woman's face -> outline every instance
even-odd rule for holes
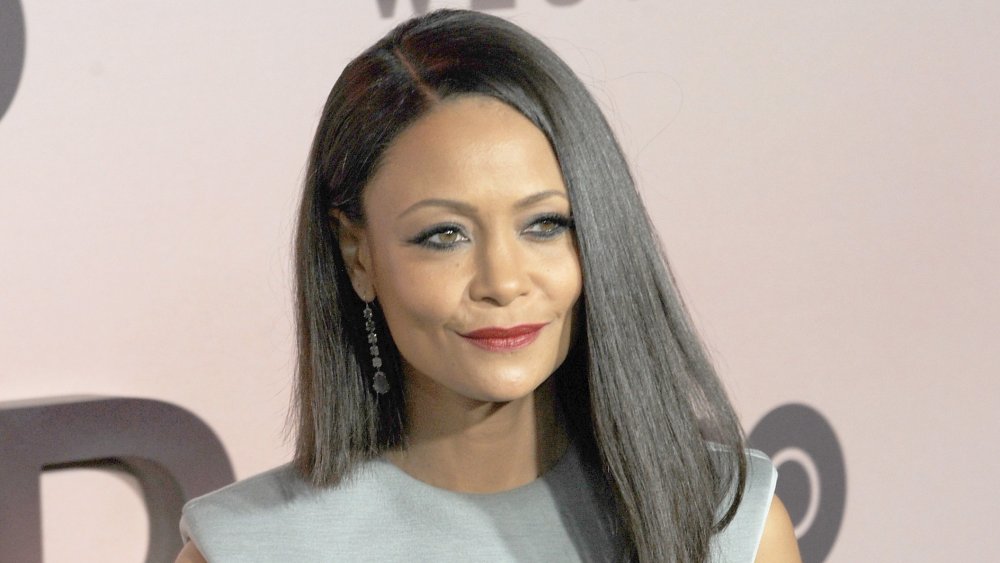
[[[366,188],[363,203],[367,219],[364,228],[345,229],[341,244],[357,291],[364,298],[377,297],[401,355],[408,384],[430,393],[487,402],[505,402],[529,396],[565,360],[571,341],[574,307],[581,293],[581,268],[571,228],[570,207],[559,166],[544,134],[517,111],[489,97],[469,96],[443,102],[400,134],[388,148],[381,165]]]

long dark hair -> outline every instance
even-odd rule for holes
[[[520,111],[547,136],[557,156],[570,198],[583,273],[582,335],[555,376],[558,396],[575,439],[594,454],[614,495],[627,550],[622,556],[647,561],[700,562],[708,556],[709,538],[732,519],[741,497],[747,471],[744,455],[730,455],[728,463],[713,462],[707,441],[719,442],[740,453],[744,444],[741,427],[694,330],[618,144],[597,105],[572,70],[539,40],[503,19],[475,12],[443,10],[404,22],[346,66],[329,95],[311,152],[296,238],[298,357],[296,466],[315,485],[331,485],[350,472],[355,465],[401,443],[405,426],[400,361],[380,312],[375,312],[392,391],[377,396],[364,369],[368,351],[361,314],[363,305],[352,289],[337,242],[339,233],[330,212],[337,209],[355,222],[364,223],[361,195],[387,147],[402,130],[443,99],[473,94],[493,97]],[[716,513],[728,490],[736,490],[733,502]]]

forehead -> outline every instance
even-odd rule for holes
[[[487,207],[504,205],[541,191],[566,191],[558,164],[547,138],[535,125],[516,110],[497,100],[481,96],[467,96],[443,102],[415,122],[398,136],[385,152],[381,165],[365,189],[365,204],[368,215],[390,213],[403,209],[422,199],[445,198],[482,203]]]

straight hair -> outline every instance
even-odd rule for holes
[[[710,537],[730,523],[741,500],[747,472],[742,429],[689,317],[619,145],[597,104],[571,69],[538,39],[503,19],[471,11],[441,10],[404,22],[347,65],[329,95],[312,146],[297,227],[295,255],[298,362],[293,416],[297,430],[295,464],[302,475],[317,486],[332,486],[360,463],[402,443],[406,428],[401,361],[378,306],[375,318],[391,389],[386,395],[375,394],[365,373],[368,346],[362,319],[363,302],[354,294],[338,244],[338,228],[330,213],[335,210],[364,225],[363,190],[395,137],[433,107],[451,98],[470,95],[490,96],[518,110],[546,135],[557,157],[570,200],[583,275],[579,337],[555,376],[557,396],[575,440],[600,468],[613,495],[624,548],[623,559],[693,563],[708,559]],[[720,443],[733,454],[713,461],[710,442]],[[732,501],[724,507],[727,492],[732,492]]]

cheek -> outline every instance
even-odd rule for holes
[[[578,260],[574,260],[572,266],[567,269],[567,278],[565,282],[566,292],[566,298],[570,300],[574,304],[577,302],[582,292],[582,273],[579,262]]]
[[[460,290],[456,290],[456,276],[447,275],[452,268],[442,268],[440,264],[433,266],[389,253],[382,253],[375,259],[375,286],[384,314],[395,339],[402,349],[407,341],[417,339],[429,332],[439,331],[454,311],[461,296]]]
[[[547,272],[549,280],[550,294],[553,300],[566,307],[568,316],[574,312],[575,306],[582,292],[582,271],[578,255],[574,246],[562,253],[557,257],[551,257],[548,262]]]
[[[570,346],[579,336],[581,319],[582,273],[582,269],[577,251],[574,244],[570,253],[564,255],[564,259],[554,271],[558,273],[558,278],[553,283],[554,291],[552,298],[564,312],[564,322],[561,335],[562,347],[561,354],[566,354]]]
[[[566,280],[564,293],[561,297],[566,308],[566,322],[563,330],[565,339],[569,342],[575,341],[578,336],[578,328],[582,320],[581,315],[582,309],[581,305],[582,287],[582,279],[581,272],[577,268],[575,277]]]

